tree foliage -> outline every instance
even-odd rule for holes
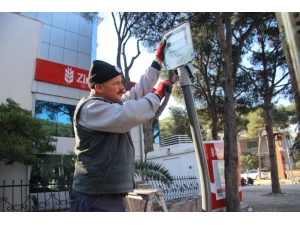
[[[291,104],[287,106],[282,105],[274,106],[273,105],[272,112],[272,119],[274,122],[273,126],[274,124],[273,131],[277,131],[281,129],[285,129],[296,122],[297,124],[297,115],[295,109],[295,104]],[[247,134],[252,137],[260,136],[259,135],[260,131],[265,130],[266,125],[265,116],[265,112],[262,106],[260,106],[248,114],[247,118],[248,118],[249,122],[247,126]]]
[[[247,170],[248,171],[250,169],[257,169],[258,167],[258,157],[249,152],[244,152],[241,154],[240,161],[241,165],[243,168],[243,170]]]
[[[295,103],[292,103],[292,104],[285,106],[281,104],[276,106],[272,109],[272,114],[274,122],[274,127],[278,127],[277,128],[282,130],[288,128],[290,125],[298,123],[297,118],[297,114],[295,108]]]
[[[259,136],[259,132],[262,130],[265,130],[265,123],[264,112],[262,108],[260,107],[255,110],[256,111],[251,112],[248,114],[248,118],[249,122],[247,126],[247,134],[251,137],[255,137]]]
[[[295,163],[295,167],[298,169],[300,169],[300,153],[299,148],[297,152],[293,154],[293,156]]]
[[[193,41],[195,52],[195,58],[194,62],[195,74],[192,85],[194,98],[197,105],[197,111],[199,115],[206,115],[206,123],[209,123],[208,128],[211,132],[213,139],[217,141],[219,132],[223,131],[224,111],[224,93],[222,87],[222,60],[221,51],[218,39],[217,28],[214,17],[212,13],[194,13],[191,21]],[[202,120],[200,124],[203,124]]]
[[[162,139],[176,135],[176,131],[175,130],[176,126],[174,120],[172,116],[170,116],[164,119],[160,120],[159,121],[160,137]]]
[[[39,119],[33,117],[31,111],[21,108],[19,104],[14,101],[10,98],[6,98],[6,103],[1,103],[0,108],[0,134],[1,138],[0,147],[0,159],[7,165],[12,165],[15,163],[30,165],[34,163],[36,159],[36,157],[33,151],[40,153],[53,152],[56,148],[53,143],[55,140],[43,127]]]
[[[191,133],[188,116],[187,117],[187,112],[185,109],[178,107],[170,107],[170,112],[176,125],[174,128],[175,135],[187,135],[192,139]]]
[[[80,12],[80,15],[84,18],[85,18],[87,22],[92,22],[96,20],[98,15],[98,12]]]
[[[238,137],[244,133],[244,131],[248,130],[247,129],[247,125],[249,124],[249,118],[248,120],[247,115],[241,115],[237,114],[236,123],[236,129],[238,134],[237,138],[240,138]]]
[[[187,19],[187,14],[179,12],[148,12],[146,13],[132,13],[136,16],[132,18],[143,16],[141,17],[143,18],[137,21],[133,20],[130,22],[134,22],[134,26],[132,30],[132,34],[134,38],[141,41],[142,45],[150,52],[155,52],[158,43],[160,43],[162,38],[163,33],[173,28],[183,22]]]
[[[225,103],[224,86],[224,76],[223,60],[221,52],[219,37],[215,18],[213,13],[187,13],[186,18],[188,18],[191,26],[192,35],[195,54],[195,59],[193,63],[195,72],[192,85],[193,94],[201,126],[205,122],[205,128],[210,130],[213,141],[219,139],[218,133],[224,132],[224,107]],[[249,112],[255,99],[249,87],[249,79],[245,78],[238,72],[235,76],[234,88],[235,108],[236,112],[241,116]],[[183,95],[179,85],[174,85],[172,95],[177,101],[183,104]],[[239,46],[237,44],[233,45],[233,51],[234,57],[241,58],[245,53],[245,51],[238,50],[244,46],[242,41]],[[234,60],[237,65],[240,63],[240,60]],[[236,28],[234,24],[232,29]],[[240,133],[238,130],[237,135]]]

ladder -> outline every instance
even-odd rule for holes
[[[158,202],[162,209],[162,212],[168,212],[164,199],[162,190],[160,189],[134,189],[134,191],[133,192],[129,192],[127,196],[127,201],[129,208],[131,212],[136,212],[136,209],[134,205],[130,200],[131,199],[141,199],[146,201],[145,207],[144,208],[144,212],[151,212],[151,210],[153,202],[154,197],[156,196],[158,200]]]

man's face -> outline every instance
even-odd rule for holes
[[[97,96],[104,98],[113,102],[115,102],[119,101],[124,93],[125,88],[122,82],[122,78],[121,75],[119,75],[111,79],[104,83],[100,84],[96,84],[95,87],[96,92]]]

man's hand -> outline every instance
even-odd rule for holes
[[[153,93],[157,94],[157,95],[160,99],[161,100],[169,93],[171,92],[172,84],[173,84],[170,80],[166,80],[161,82],[158,84],[157,90]]]
[[[157,49],[156,56],[156,58],[160,60],[162,64],[163,61],[164,63],[165,58],[164,57],[164,48],[166,41],[162,42],[161,42]]]

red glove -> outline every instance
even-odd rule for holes
[[[155,92],[154,93],[158,95],[161,101],[166,95],[166,94],[171,92],[172,82],[168,80],[164,80],[166,81],[163,81],[159,83],[157,88]]]
[[[162,42],[161,42],[157,49],[156,55],[156,59],[157,58],[162,62],[164,62],[164,58],[165,60],[164,55],[164,49],[165,43],[166,41]]]

